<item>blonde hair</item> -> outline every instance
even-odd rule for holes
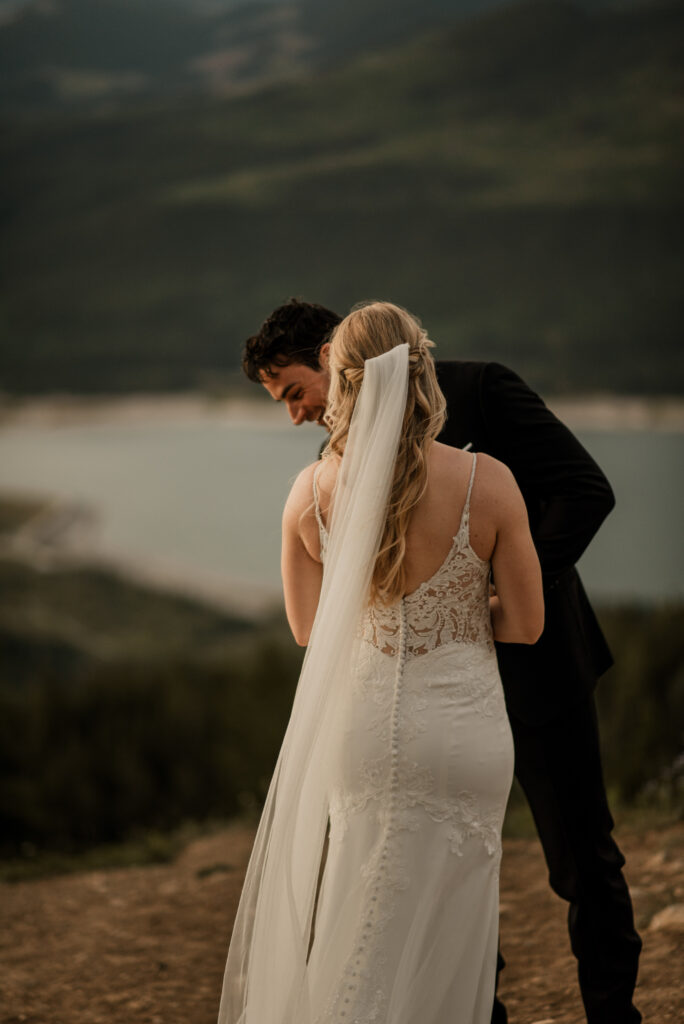
[[[389,605],[399,600],[405,592],[405,566],[406,536],[412,512],[424,493],[427,485],[426,451],[440,432],[446,419],[446,402],[437,382],[434,361],[430,353],[434,345],[417,318],[399,306],[386,302],[373,302],[356,306],[332,333],[329,354],[330,386],[326,419],[331,432],[323,457],[343,455],[354,409],[364,376],[364,362],[401,344],[409,344],[409,376],[407,401],[388,505],[386,522],[372,577],[370,599]]]

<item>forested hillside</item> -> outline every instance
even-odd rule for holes
[[[513,362],[535,385],[550,390],[678,391],[684,381],[681,333],[683,121],[682,80],[684,9],[674,2],[605,9],[544,0],[526,0],[446,24],[408,37],[384,49],[299,69],[297,75],[222,96],[205,91],[158,90],[143,100],[111,95],[85,103],[5,104],[0,155],[5,170],[0,187],[3,230],[0,388],[10,392],[154,390],[222,386],[234,376],[243,339],[287,295],[299,294],[343,310],[362,297],[393,298],[421,315],[444,356],[473,355]]]

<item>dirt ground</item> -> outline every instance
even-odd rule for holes
[[[245,827],[236,826],[195,842],[171,865],[85,873],[0,887],[0,1024],[215,1024],[227,943],[253,836]],[[510,1024],[579,1024],[584,1021],[565,926],[565,906],[549,890],[537,840],[506,840],[501,895],[501,942],[508,963],[500,989],[509,1009]],[[627,857],[627,871],[644,946],[636,1001],[649,1024],[678,1024],[684,1017],[684,823],[657,830],[620,832],[617,837]]]

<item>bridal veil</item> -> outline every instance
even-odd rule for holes
[[[307,977],[307,960],[311,943],[316,894],[328,822],[328,796],[342,742],[353,743],[353,736],[344,735],[345,708],[350,696],[350,673],[355,663],[359,620],[367,603],[373,569],[382,536],[407,397],[409,347],[405,343],[367,362],[336,484],[321,595],[290,718],[259,826],[230,943],[219,1015],[219,1024],[313,1024]]]

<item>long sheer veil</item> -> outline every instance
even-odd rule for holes
[[[350,673],[355,662],[359,621],[367,602],[374,563],[381,541],[407,398],[409,346],[405,344],[367,361],[337,481],[320,599],[289,722],[258,829],[229,948],[218,1024],[313,1024],[306,967],[311,938],[316,891],[327,828],[330,784],[342,744],[346,702],[350,699]]]

